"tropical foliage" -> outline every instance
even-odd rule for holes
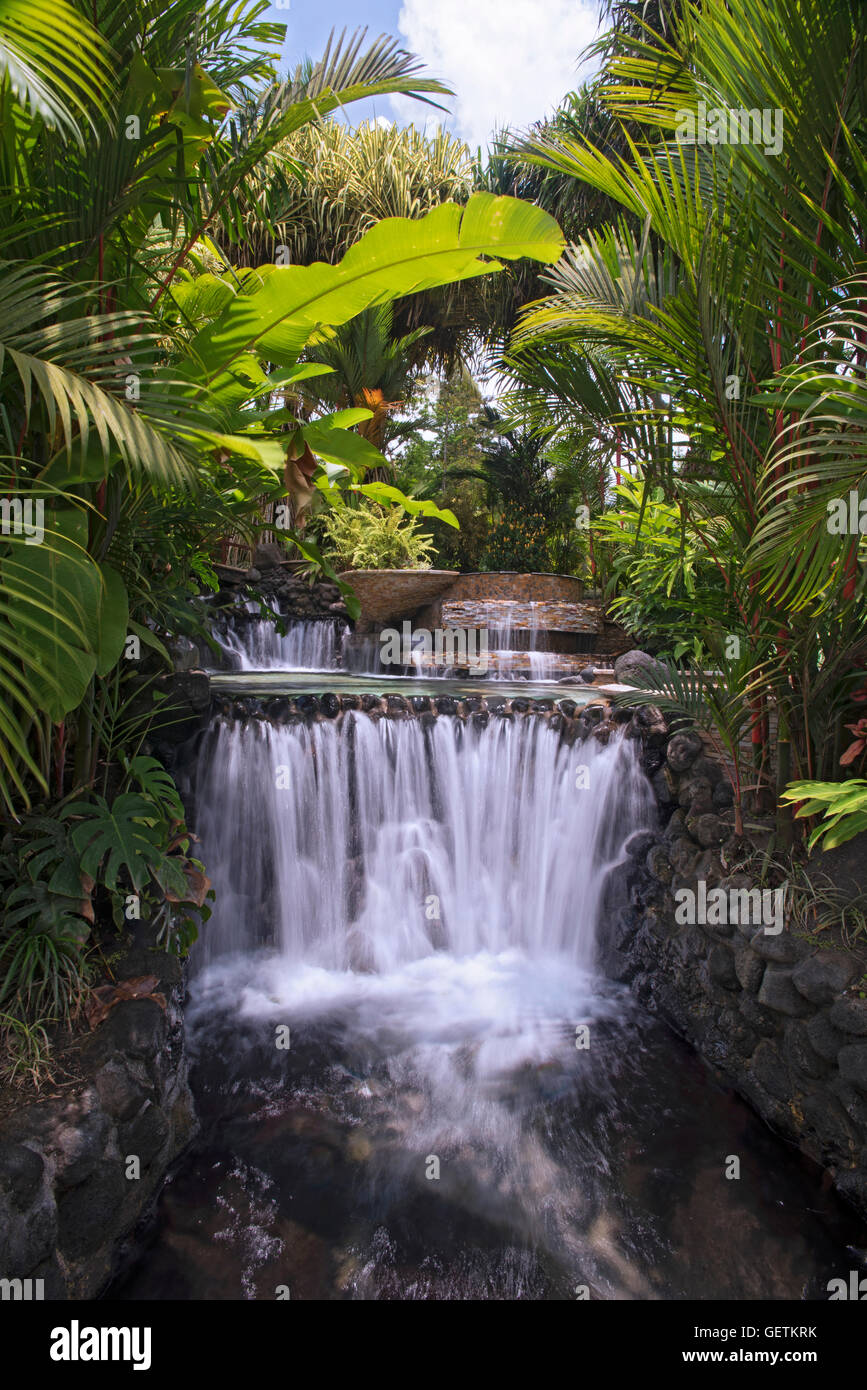
[[[341,39],[283,80],[276,70],[286,28],[267,19],[265,0],[144,0],[140,3],[0,0],[0,308],[0,430],[3,438],[0,560],[0,797],[10,825],[3,847],[4,911],[0,921],[1,1005],[9,1040],[40,1053],[41,1027],[73,1016],[87,986],[89,953],[105,921],[146,920],[155,943],[184,952],[207,913],[208,879],[194,856],[174,783],[143,746],[156,710],[163,725],[173,717],[159,686],[171,637],[200,623],[190,599],[217,585],[215,567],[227,536],[257,537],[266,521],[262,501],[294,507],[314,492],[323,507],[341,506],[349,488],[398,532],[408,511],[455,518],[375,479],[377,401],[363,390],[391,392],[389,378],[364,382],[359,400],[347,378],[312,402],[300,385],[340,371],[335,344],[359,315],[403,364],[407,338],[391,343],[387,305],[488,276],[525,257],[556,261],[563,245],[558,227],[543,210],[467,187],[459,151],[441,147],[446,180],[384,219],[369,197],[339,255],[327,264],[289,263],[277,253],[276,199],[291,211],[306,180],[305,155],[330,114],[370,96],[400,93],[428,101],[448,91],[391,40]],[[315,546],[290,528],[285,536],[331,574]],[[266,262],[250,247],[272,247]]]
[[[703,551],[718,580],[697,585],[693,632],[710,651],[731,639],[747,660],[729,693],[748,705],[756,782],[831,774],[839,751],[839,732],[865,653],[864,575],[858,530],[828,527],[841,499],[864,493],[863,409],[864,350],[865,40],[862,9],[852,1],[685,0],[643,21],[637,10],[608,41],[595,99],[619,129],[615,140],[597,138],[593,121],[529,134],[518,161],[583,190],[594,189],[619,210],[607,223],[589,225],[546,278],[550,292],[524,314],[509,354],[517,392],[538,418],[552,397],[560,403],[557,426],[588,454],[643,478],[642,531],[650,508],[674,508],[680,523],[680,561],[668,575],[686,591],[697,555]],[[654,588],[643,614],[639,595],[631,620],[653,626]],[[610,516],[596,532],[611,540]],[[592,424],[602,444],[587,441]]]

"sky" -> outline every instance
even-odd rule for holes
[[[292,68],[302,56],[320,57],[331,28],[352,30],[367,24],[369,40],[386,32],[425,61],[428,75],[439,77],[456,92],[447,103],[451,111],[445,114],[406,98],[385,98],[351,107],[352,120],[376,118],[431,127],[440,123],[474,147],[487,144],[493,130],[507,124],[519,130],[552,111],[567,92],[575,89],[591,70],[586,64],[579,72],[579,55],[598,33],[599,0],[361,0],[272,0],[269,17],[288,25],[285,65]]]

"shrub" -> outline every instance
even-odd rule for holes
[[[324,529],[333,549],[337,564],[347,569],[373,569],[428,568],[433,547],[432,536],[419,531],[419,521],[406,517],[399,509],[374,505],[362,507],[338,506],[324,520]]]

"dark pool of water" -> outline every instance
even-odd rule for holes
[[[273,1299],[279,1295],[308,1300],[439,1299],[574,1300],[585,1286],[590,1299],[827,1299],[826,1282],[858,1266],[846,1246],[867,1246],[865,1226],[835,1195],[823,1173],[780,1140],[681,1042],[621,992],[598,982],[559,1017],[537,1002],[520,1018],[497,1002],[486,1018],[438,1007],[447,983],[427,978],[424,990],[361,995],[346,986],[295,991],[289,1051],[274,1046],[275,1027],[287,1016],[279,982],[270,1001],[252,990],[239,965],[233,1006],[224,985],[193,1010],[194,1086],[202,1122],[200,1137],[167,1184],[135,1262],[109,1292],[109,1299]],[[574,1046],[584,1019],[593,1041],[588,1051]],[[733,1156],[740,1160],[740,1178],[725,1177]],[[475,976],[477,996],[492,987]],[[462,985],[452,974],[450,1000]]]

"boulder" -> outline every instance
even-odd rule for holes
[[[617,658],[614,663],[615,681],[620,684],[630,685],[641,688],[648,682],[652,682],[664,674],[664,669],[649,654],[638,649],[634,649]]]
[[[799,963],[792,975],[793,983],[803,996],[815,1004],[829,1004],[848,987],[858,971],[857,963],[845,953],[833,951],[821,951]]]

